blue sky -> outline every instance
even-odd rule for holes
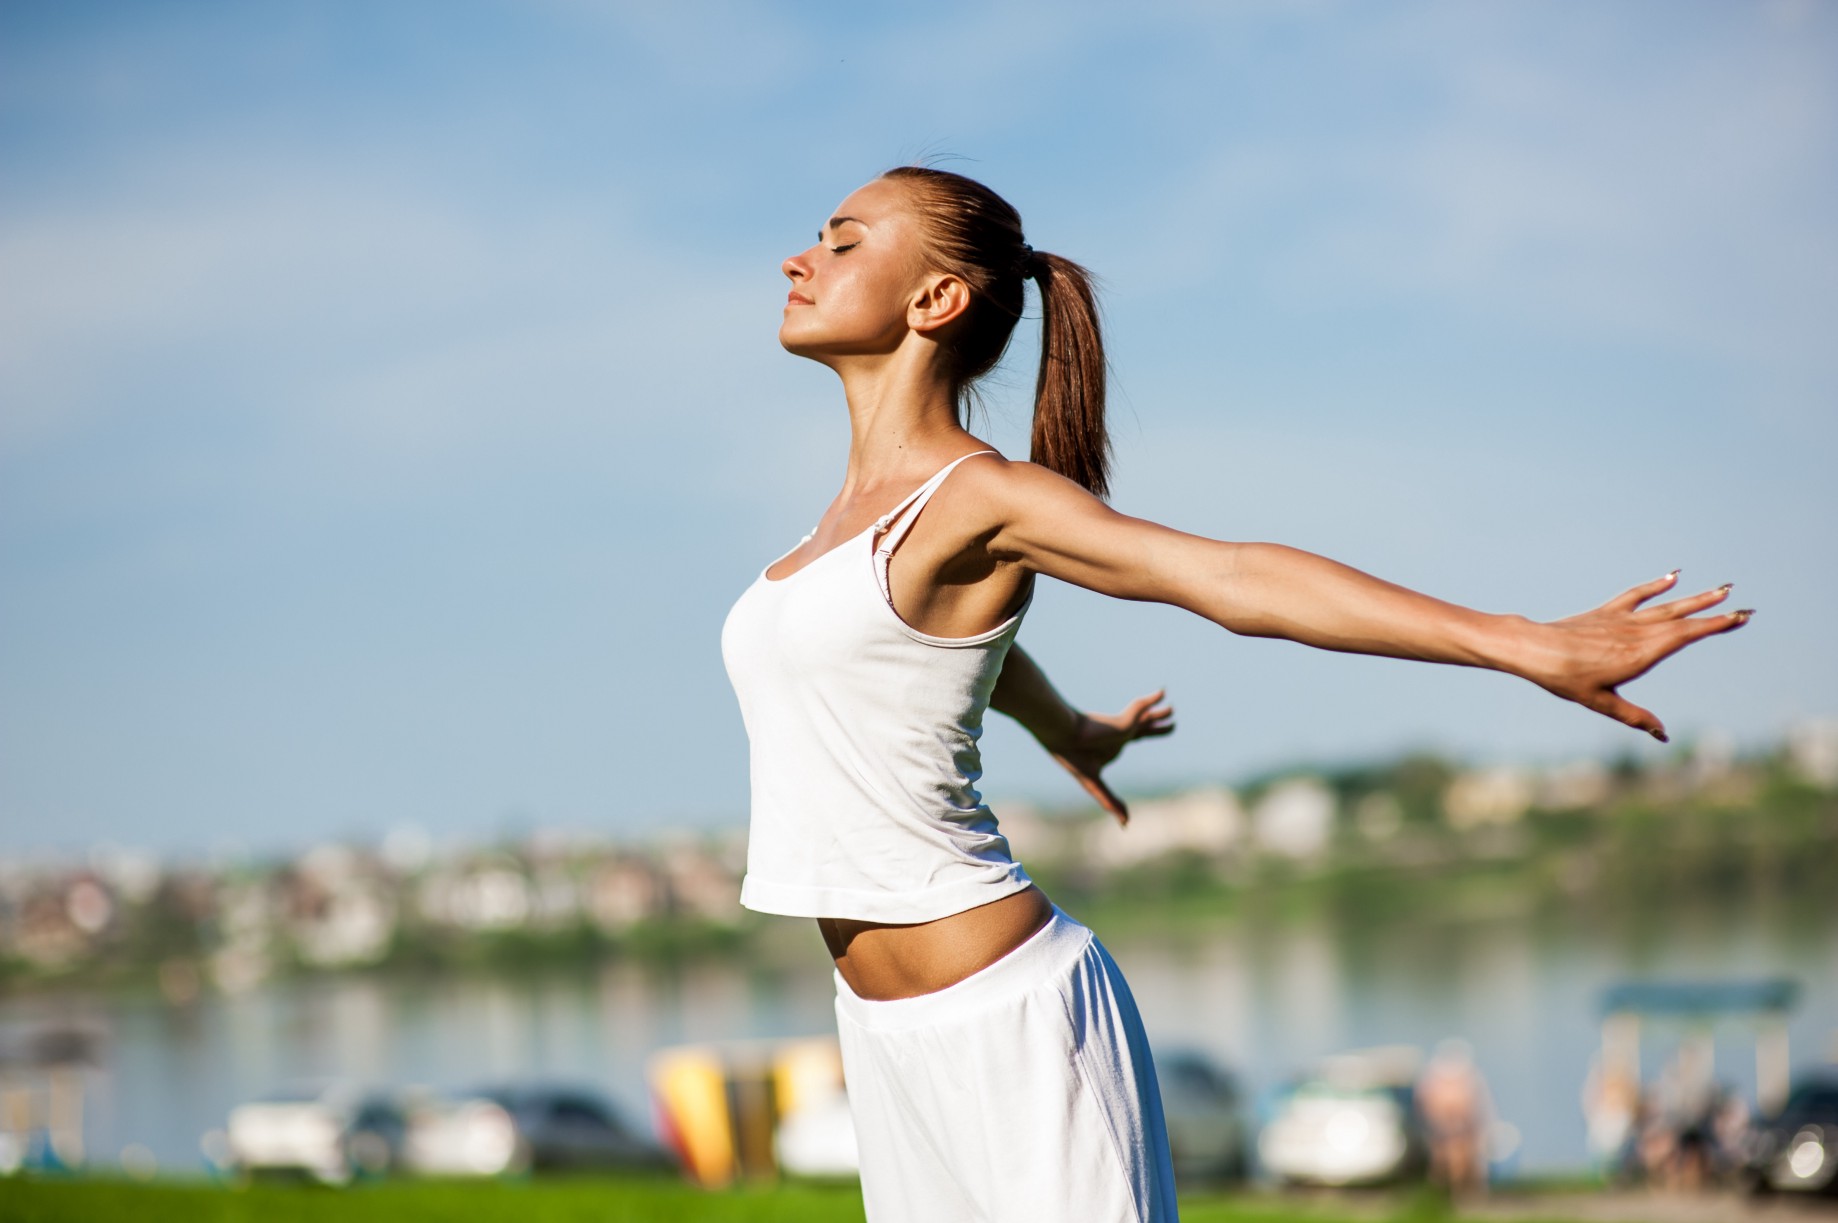
[[[745,743],[716,649],[721,617],[761,564],[804,532],[838,486],[847,432],[834,378],[778,351],[779,264],[859,181],[900,160],[950,153],[1021,208],[1033,245],[1081,260],[1103,276],[1115,371],[1119,508],[1221,538],[1290,542],[1466,604],[1553,618],[1678,565],[1692,589],[1732,580],[1758,619],[1629,688],[1677,733],[1765,743],[1795,718],[1838,713],[1831,623],[1838,348],[1838,11],[1822,3],[922,5],[460,3],[9,4],[0,17],[0,846],[24,853],[112,840],[183,852],[272,850],[411,822],[455,839],[548,823],[628,835],[744,817]],[[1117,770],[1126,790],[1237,776],[1289,760],[1352,760],[1422,746],[1481,761],[1664,750],[1513,680],[1235,639],[1183,614],[1053,588],[1038,597],[1022,638],[1077,701],[1105,708],[1167,683],[1182,725]],[[985,739],[991,799],[1076,797],[1017,730],[998,724]],[[1031,335],[989,397],[991,441],[1023,452]]]

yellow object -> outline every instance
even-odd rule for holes
[[[752,1181],[771,1180],[778,1175],[776,1136],[780,1122],[805,1110],[822,1110],[844,1094],[840,1049],[834,1036],[786,1041],[744,1041],[672,1047],[657,1051],[650,1060],[649,1077],[661,1131],[691,1180],[707,1188],[723,1187],[742,1177]]]
[[[792,1116],[813,1106],[826,1105],[843,1089],[842,1070],[839,1047],[835,1038],[819,1038],[787,1042],[779,1048],[772,1064],[773,1084],[778,1114],[781,1118]]]
[[[703,1187],[719,1187],[732,1183],[738,1171],[724,1065],[714,1050],[702,1046],[664,1050],[651,1060],[650,1078],[670,1139],[691,1178]]]

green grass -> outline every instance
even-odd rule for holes
[[[564,1178],[501,1182],[392,1181],[334,1189],[299,1183],[259,1183],[247,1186],[163,1180],[145,1184],[111,1179],[0,1177],[0,1223],[95,1223],[130,1220],[134,1223],[443,1223],[504,1220],[519,1223],[859,1223],[864,1218],[855,1185],[787,1185],[705,1192],[670,1178]],[[1454,1217],[1434,1195],[1321,1198],[1249,1193],[1200,1196],[1183,1199],[1182,1223],[1444,1223]]]
[[[92,1179],[0,1180],[0,1223],[101,1223],[118,1220],[140,1223],[447,1223],[458,1220],[498,1220],[533,1223],[858,1223],[863,1217],[855,1186],[785,1188],[704,1192],[670,1179],[563,1178],[518,1182],[390,1182],[335,1189],[304,1184],[260,1183],[244,1187],[178,1182],[138,1183]]]

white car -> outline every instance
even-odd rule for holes
[[[499,1101],[480,1095],[419,1103],[411,1113],[404,1148],[404,1165],[419,1174],[457,1176],[486,1176],[523,1173],[529,1169],[532,1154],[509,1111]]]
[[[384,1092],[365,1091],[346,1083],[313,1083],[286,1088],[231,1110],[226,1137],[230,1164],[244,1173],[302,1173],[328,1184],[344,1184],[359,1176],[384,1174],[396,1165],[406,1125],[400,1102]]]
[[[518,1084],[501,1086],[420,1101],[410,1110],[402,1162],[405,1169],[422,1174],[474,1176],[514,1175],[532,1171],[604,1169],[664,1170],[670,1166],[667,1155],[653,1141],[629,1129],[609,1102],[592,1088],[573,1085]]]
[[[1263,1169],[1285,1183],[1337,1186],[1367,1185],[1402,1179],[1421,1166],[1421,1143],[1416,1135],[1408,1096],[1402,1089],[1374,1087],[1351,1089],[1311,1082],[1295,1089],[1259,1136],[1258,1150]]]

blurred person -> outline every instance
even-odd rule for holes
[[[1582,1103],[1586,1124],[1587,1143],[1594,1165],[1605,1174],[1614,1175],[1626,1165],[1640,1110],[1640,1090],[1638,1082],[1619,1065],[1606,1063],[1598,1053],[1593,1059],[1584,1085]]]
[[[1630,1154],[1629,1179],[1655,1186],[1670,1187],[1679,1147],[1677,1134],[1655,1103],[1653,1092],[1643,1094],[1636,1116],[1633,1142]]]
[[[1492,1110],[1489,1093],[1466,1041],[1451,1039],[1442,1042],[1418,1078],[1414,1094],[1416,1108],[1424,1125],[1429,1146],[1431,1180],[1459,1198],[1484,1193],[1487,1181],[1487,1142]]]
[[[1752,1139],[1754,1116],[1746,1101],[1725,1082],[1717,1085],[1718,1101],[1710,1123],[1712,1170],[1717,1179],[1725,1180],[1736,1176],[1742,1171]]]
[[[1176,1205],[1160,1099],[1141,1019],[1118,967],[1090,931],[1054,906],[1014,860],[975,784],[982,774],[977,743],[987,708],[1012,715],[1116,817],[1128,816],[1100,773],[1131,740],[1170,731],[1172,713],[1155,692],[1114,715],[1086,714],[1067,703],[1014,639],[1039,574],[1124,599],[1169,602],[1241,635],[1283,638],[1325,649],[1498,669],[1663,739],[1661,721],[1616,690],[1690,642],[1743,625],[1749,612],[1694,617],[1726,599],[1728,587],[1647,607],[1676,586],[1677,571],[1633,588],[1590,611],[1550,623],[1467,610],[1291,547],[1204,539],[1109,509],[1104,354],[1091,278],[1076,262],[1029,246],[1016,210],[981,183],[936,168],[898,167],[858,189],[819,227],[818,242],[781,265],[791,283],[778,336],[784,349],[833,369],[846,399],[851,443],[840,490],[804,539],[765,568],[728,613],[722,647],[749,734],[753,800],[743,904],[758,911],[816,918],[835,964],[839,1026],[870,1221],[988,1219],[1175,1220]],[[1043,326],[1029,462],[1010,461],[963,428],[968,396],[1003,356],[1033,280]]]
[[[1719,1104],[1716,1087],[1695,1041],[1686,1041],[1664,1065],[1655,1079],[1644,1109],[1641,1143],[1643,1168],[1650,1183],[1677,1192],[1699,1189],[1705,1183],[1711,1160],[1712,1128]]]

